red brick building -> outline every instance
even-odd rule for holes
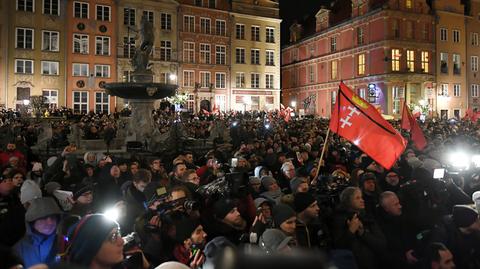
[[[367,1],[354,0],[350,1],[340,1],[331,10],[323,8],[316,13],[316,22],[315,33],[302,37],[291,34],[291,44],[282,48],[282,104],[295,106],[297,112],[322,116],[330,116],[332,105],[335,101],[339,82],[343,81],[353,89],[362,97],[374,105],[385,114],[400,115],[402,102],[413,103],[426,98],[432,105],[436,98],[429,98],[427,93],[434,88],[435,74],[435,29],[434,18],[425,0],[373,0]],[[300,27],[291,27],[291,31],[295,32]],[[331,12],[337,9],[341,12]]]
[[[67,0],[66,30],[67,69],[66,82],[66,106],[73,109],[75,113],[88,113],[89,111],[102,112],[113,112],[115,109],[115,98],[107,95],[101,85],[104,83],[115,82],[117,79],[116,63],[117,53],[115,46],[117,42],[116,34],[117,20],[117,11],[115,1],[111,0],[83,1],[79,0]]]
[[[226,109],[230,77],[230,50],[229,11],[230,7],[228,1],[224,0],[211,1],[179,0],[180,4],[178,14],[178,20],[179,24],[178,29],[179,63],[179,87],[180,91],[189,94],[189,99],[187,106],[190,111],[199,111],[199,109],[204,109],[209,110],[214,104],[222,110]]]

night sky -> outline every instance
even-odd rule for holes
[[[322,5],[329,6],[330,0],[280,0],[280,17],[282,20],[281,26],[282,42],[282,46],[288,44],[289,37],[289,33],[288,29],[292,23],[296,20],[301,24],[308,23],[308,25],[303,25],[306,32],[308,32],[308,30],[315,27],[314,21],[314,17]]]

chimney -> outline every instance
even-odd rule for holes
[[[316,32],[319,32],[328,28],[329,28],[330,24],[330,13],[331,11],[323,6],[322,6],[315,16],[316,18]]]
[[[290,27],[289,29],[290,33],[290,43],[295,43],[299,40],[301,39],[302,29],[302,25],[300,24],[296,21],[294,21],[294,22]]]

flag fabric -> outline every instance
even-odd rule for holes
[[[288,123],[291,119],[291,112],[295,111],[293,109],[289,107],[285,108],[286,107],[282,104],[280,104],[281,107],[279,115],[281,117]]]
[[[480,117],[480,112],[476,112],[469,108],[466,112],[465,116],[461,119],[465,120],[469,120],[475,123],[477,122]]]
[[[404,104],[402,113],[401,128],[405,130],[409,130],[411,138],[414,143],[415,147],[419,150],[423,150],[426,147],[427,143],[424,134],[415,118],[411,113],[405,102]]]
[[[385,168],[390,169],[404,151],[406,146],[406,142],[399,132],[388,123],[377,110],[376,108],[358,96],[342,82],[340,84],[334,109],[329,126],[330,130],[350,141],[379,164]]]

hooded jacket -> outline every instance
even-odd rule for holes
[[[51,267],[55,262],[55,257],[57,252],[56,241],[56,234],[55,232],[48,236],[43,235],[38,233],[34,231],[30,224],[27,224],[27,232],[25,236],[14,246],[16,253],[23,259],[25,268],[27,268],[37,264],[44,263]]]

